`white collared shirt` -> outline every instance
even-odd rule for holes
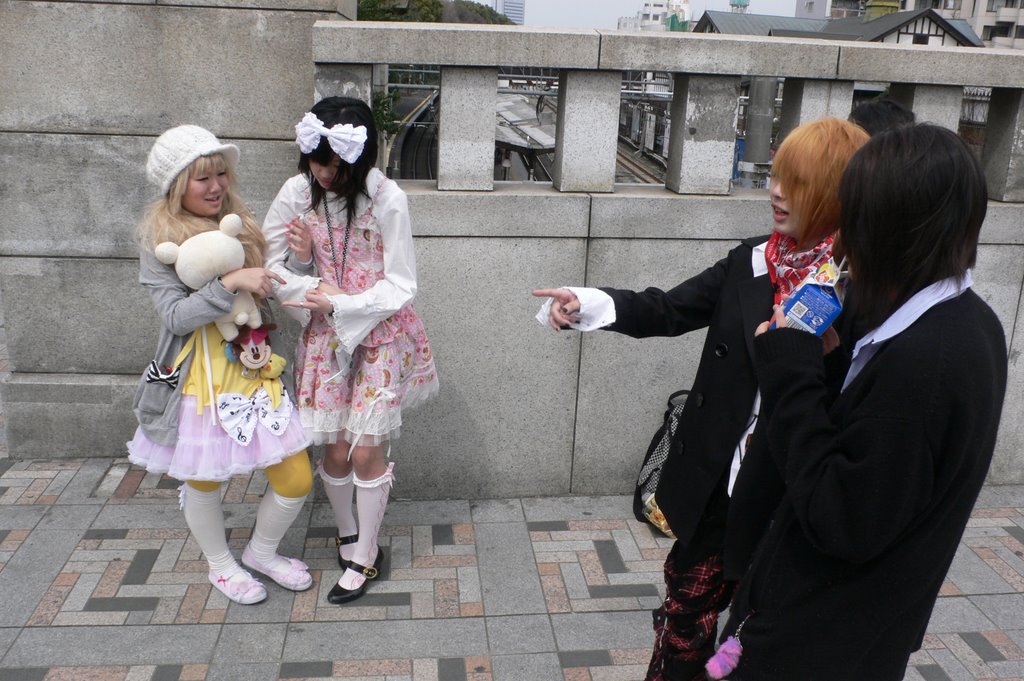
[[[376,168],[371,168],[367,178],[366,190],[373,199],[360,195],[357,199],[357,217],[372,209],[373,219],[360,223],[362,228],[380,233],[383,255],[384,276],[361,293],[328,296],[334,309],[329,319],[342,349],[350,355],[376,325],[412,301],[417,290],[415,252],[406,195],[397,185],[391,182]],[[288,244],[289,222],[310,210],[310,185],[306,177],[300,174],[286,181],[268,210],[262,228],[266,243],[265,259],[266,267],[280,276],[286,283],[274,282],[274,295],[281,301],[305,301],[306,292],[319,286],[320,276],[304,276],[288,269],[284,263],[290,251]],[[333,215],[341,226],[345,224],[344,200],[332,194],[329,203]],[[282,309],[304,326],[309,324],[311,315],[310,309],[287,306]]]
[[[842,390],[847,388],[885,342],[893,338],[907,329],[928,310],[941,303],[959,296],[973,284],[971,271],[967,270],[963,278],[952,277],[933,283],[915,294],[891,315],[878,327],[871,331],[858,341],[853,350],[851,364],[844,382]]]
[[[761,397],[759,387],[756,392],[750,415],[748,419],[748,424],[741,436],[734,450],[726,493],[731,496],[743,459],[746,454],[748,442],[756,426],[761,404]],[[759,277],[768,274],[768,269],[765,254],[767,241],[754,247],[752,251],[751,262],[753,277]]]

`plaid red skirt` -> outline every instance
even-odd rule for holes
[[[705,681],[704,665],[715,652],[715,637],[719,613],[729,607],[737,582],[724,580],[721,548],[713,548],[684,550],[677,541],[665,561],[666,598],[662,606],[653,612],[655,637],[654,647],[646,681]]]

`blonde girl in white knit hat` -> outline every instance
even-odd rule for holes
[[[237,342],[262,343],[267,326],[250,333],[244,327],[234,345],[226,342],[213,321],[230,311],[237,292],[246,291],[258,299],[267,297],[281,277],[262,267],[265,240],[251,213],[238,196],[234,170],[240,153],[235,145],[221,143],[211,132],[197,126],[185,125],[166,130],[155,142],[147,161],[147,176],[161,191],[140,224],[140,283],[149,292],[162,325],[154,359],[140,381],[133,407],[140,425],[128,447],[131,463],[182,480],[181,502],[186,522],[209,564],[208,581],[231,601],[242,604],[258,603],[267,597],[266,587],[237,562],[227,546],[220,485],[231,477],[263,469],[270,485],[259,506],[252,536],[242,555],[242,564],[292,591],[306,590],[314,583],[304,562],[276,554],[279,543],[299,512],[312,485],[312,471],[306,451],[309,440],[279,379],[284,360],[277,358],[255,372],[236,359],[252,349]],[[243,223],[244,266],[193,290],[180,281],[173,267],[160,261],[153,250],[164,241],[179,245],[193,235],[218,229],[218,222],[230,212],[239,215]]]

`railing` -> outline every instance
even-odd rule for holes
[[[313,26],[313,49],[318,93],[356,91],[366,98],[373,83],[373,65],[417,63],[439,65],[442,73],[438,190],[489,190],[493,188],[494,99],[498,66],[555,68],[559,71],[557,143],[553,186],[560,191],[610,192],[614,190],[616,131],[623,71],[663,71],[673,74],[672,126],[666,188],[680,194],[729,194],[734,152],[736,102],[741,79],[752,76],[784,77],[782,134],[803,122],[826,115],[845,117],[852,106],[855,82],[891,82],[890,94],[911,106],[919,118],[957,129],[964,86],[994,87],[984,160],[993,200],[1024,201],[1024,150],[1013,147],[1014,132],[1021,127],[1021,90],[1024,86],[1024,54],[1003,49],[904,47],[846,42],[669,33],[659,34],[591,30],[571,32],[526,28],[327,22]]]

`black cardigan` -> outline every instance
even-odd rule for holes
[[[602,288],[615,301],[616,321],[605,329],[636,337],[673,336],[708,327],[698,369],[680,421],[681,452],[666,461],[656,494],[657,501],[675,535],[683,545],[722,543],[725,578],[739,580],[783,493],[783,482],[769,460],[764,441],[757,430],[745,457],[730,500],[725,491],[734,451],[749,421],[758,386],[753,364],[754,329],[772,315],[773,293],[768,274],[754,277],[751,263],[753,247],[768,240],[767,235],[745,240],[715,265],[666,292],[652,287],[640,292]],[[825,358],[828,365],[846,366],[850,349],[843,345]]]
[[[995,444],[1007,376],[1007,356],[1003,330],[993,311],[971,290],[932,308],[901,334],[887,342],[830,406],[820,340],[803,332],[783,328],[755,338],[757,376],[761,384],[763,436],[787,489],[773,522],[736,597],[722,639],[731,634],[745,618],[740,637],[744,652],[734,678],[740,681],[788,679],[795,681],[896,681],[902,679],[910,653],[919,648],[938,593],[987,472]]]
[[[659,505],[677,537],[685,546],[694,538],[714,496],[721,502],[734,450],[747,425],[757,388],[753,365],[753,334],[757,325],[771,317],[773,297],[768,275],[754,277],[751,264],[753,246],[765,242],[767,236],[745,240],[712,267],[666,292],[652,287],[640,292],[602,288],[615,301],[616,321],[606,329],[635,337],[674,336],[707,327],[707,333],[695,379],[680,422],[683,447],[681,454],[666,461],[656,494]],[[730,516],[730,525],[745,529],[752,527],[751,537],[758,538],[777,497],[765,507],[757,504],[758,518],[735,520]],[[727,571],[739,575],[753,547],[728,550],[729,539],[726,535],[727,555],[736,555],[735,565],[727,563]],[[724,525],[724,517],[716,517],[713,522]]]

